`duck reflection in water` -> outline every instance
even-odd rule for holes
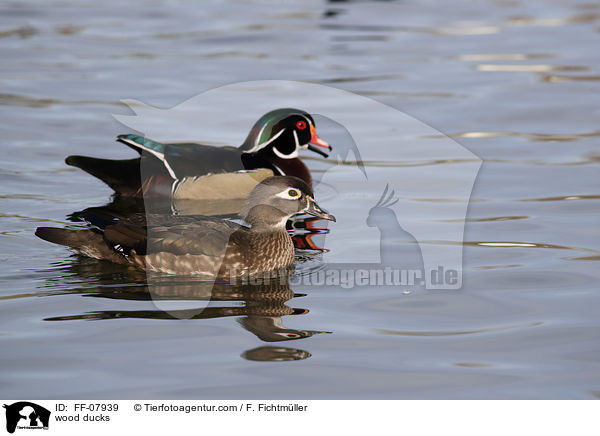
[[[99,320],[115,319],[196,320],[229,317],[237,317],[238,324],[265,342],[281,342],[308,338],[316,334],[332,332],[286,328],[283,324],[283,317],[293,315],[306,315],[309,310],[302,308],[292,308],[285,304],[293,298],[301,298],[306,294],[296,294],[290,287],[288,277],[282,277],[259,284],[210,283],[190,280],[183,281],[167,277],[160,280],[153,280],[152,284],[140,283],[130,283],[115,286],[115,279],[120,277],[114,265],[107,262],[100,262],[79,256],[73,256],[72,261],[62,269],[72,278],[74,272],[80,280],[83,275],[87,284],[95,281],[96,287],[80,289],[70,289],[68,293],[79,293],[89,297],[144,301],[210,301],[207,306],[188,309],[170,310],[115,310],[90,312],[76,315],[70,315],[46,318],[45,321]],[[258,361],[280,361],[305,359],[311,356],[309,352],[295,348],[263,346],[241,353],[242,358]],[[141,271],[126,270],[122,277],[144,280],[145,274]],[[220,303],[243,303],[239,306],[219,304]]]

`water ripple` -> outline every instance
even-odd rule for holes
[[[526,202],[548,202],[561,201],[584,200],[593,200],[600,199],[600,195],[570,195],[568,196],[562,196],[546,197],[538,198],[522,199],[517,201]]]
[[[542,81],[547,82],[553,82],[557,83],[557,82],[580,81],[600,81],[600,75],[546,75],[542,77]]]
[[[15,106],[37,108],[43,108],[54,105],[115,105],[122,106],[122,103],[114,101],[114,102],[109,101],[89,100],[70,100],[72,101],[46,98],[37,98],[23,95],[7,94],[0,94],[0,105],[11,106]]]
[[[592,13],[586,13],[584,14],[579,14],[564,18],[541,18],[526,16],[521,16],[509,18],[507,21],[507,25],[518,26],[562,26],[577,23],[590,23],[600,19],[600,14]]]
[[[518,241],[466,241],[462,242],[458,241],[442,240],[421,240],[419,244],[450,245],[460,245],[482,247],[505,248],[546,248],[562,250],[576,250],[596,253],[597,250],[581,247],[576,247],[545,243],[528,242]]]
[[[535,141],[573,141],[588,137],[596,137],[600,136],[600,130],[584,133],[557,134],[537,133],[511,132],[509,131],[468,131],[445,135],[437,135],[425,136],[429,138],[444,138],[448,137],[453,138],[485,138],[508,137],[523,137]]]
[[[525,60],[534,59],[553,58],[557,55],[546,53],[533,54],[517,53],[497,53],[495,54],[469,54],[457,56],[455,59],[466,61],[504,61]]]
[[[37,29],[31,26],[24,26],[15,28],[7,30],[0,31],[0,38],[10,37],[17,36],[23,39],[28,38],[38,33]]]
[[[589,70],[589,67],[581,66],[565,66],[543,65],[523,65],[501,64],[479,64],[474,68],[479,71],[504,72],[533,72],[538,73],[556,71],[584,71]]]
[[[377,329],[376,331],[381,334],[388,335],[413,336],[428,337],[435,336],[433,337],[466,335],[486,333],[506,331],[509,330],[527,328],[543,325],[543,322],[533,322],[525,324],[506,326],[477,329],[471,330],[437,331],[405,331],[399,330]]]

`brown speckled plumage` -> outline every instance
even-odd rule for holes
[[[132,252],[129,256],[129,262],[142,269],[180,275],[196,275],[224,279],[253,276],[262,272],[279,270],[292,266],[294,259],[294,248],[291,238],[285,229],[268,232],[264,231],[254,231],[250,228],[240,227],[228,235],[225,229],[219,234],[223,239],[223,249],[210,254],[200,253],[191,253],[177,254],[167,251],[158,251],[147,254],[139,254]]]
[[[244,216],[248,226],[216,218],[193,216],[151,215],[135,215],[128,218],[117,218],[102,229],[73,230],[41,227],[37,229],[36,235],[51,242],[69,246],[81,254],[122,264],[131,265],[144,270],[181,275],[195,275],[211,279],[233,279],[253,276],[268,271],[284,272],[294,262],[294,245],[285,227],[288,218],[299,213],[306,213],[326,219],[335,220],[332,216],[320,209],[312,198],[312,191],[302,180],[288,176],[276,176],[264,180],[251,193],[244,208]]]

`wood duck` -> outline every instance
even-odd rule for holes
[[[117,219],[97,228],[79,230],[39,227],[36,231],[37,236],[47,241],[71,247],[80,254],[121,264],[134,266],[143,270],[182,275],[196,275],[212,279],[228,279],[253,276],[266,271],[282,271],[291,266],[294,259],[294,247],[290,236],[286,230],[286,222],[292,215],[307,214],[334,222],[336,218],[320,208],[314,200],[312,190],[304,181],[292,176],[274,176],[261,181],[251,192],[246,201],[242,214],[248,226],[225,220],[198,216],[146,215],[139,214],[128,218]]]
[[[214,200],[237,198],[244,199],[260,181],[274,175],[291,175],[301,179],[312,188],[312,179],[308,169],[298,156],[299,150],[308,149],[327,157],[321,149],[331,151],[330,145],[317,136],[314,121],[311,115],[298,109],[284,108],[271,111],[261,117],[251,129],[245,141],[238,147],[218,147],[192,143],[163,144],[134,134],[119,135],[117,140],[140,152],[140,158],[125,160],[113,160],[79,156],[68,156],[65,163],[79,168],[102,180],[118,193],[127,196],[164,196],[177,199]]]

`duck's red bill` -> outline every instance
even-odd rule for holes
[[[313,125],[310,126],[311,134],[311,140],[310,138],[308,149],[324,156],[327,157],[328,155],[314,146],[317,146],[325,149],[330,152],[333,148],[325,141],[319,138]]]

